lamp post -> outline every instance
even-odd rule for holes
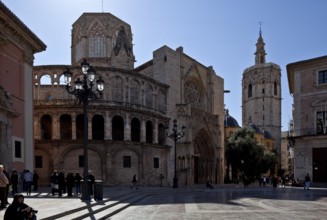
[[[84,126],[83,135],[84,165],[83,175],[82,195],[81,200],[90,200],[90,185],[88,175],[88,120],[87,113],[88,103],[93,100],[102,99],[102,92],[104,88],[104,82],[100,76],[96,83],[96,89],[94,86],[95,75],[96,73],[94,69],[90,66],[88,62],[84,59],[84,60],[81,64],[82,71],[83,75],[83,81],[81,81],[79,77],[75,82],[75,88],[71,86],[72,75],[72,71],[71,73],[68,67],[64,73],[64,77],[66,85],[66,89],[69,94],[72,94],[79,99],[79,100],[83,105]]]
[[[173,188],[178,188],[178,180],[176,166],[176,145],[177,141],[183,137],[184,137],[185,133],[185,126],[182,126],[182,132],[180,131],[178,131],[177,125],[177,121],[175,118],[173,121],[173,130],[172,128],[173,133],[167,136],[174,141],[174,173],[173,184]]]

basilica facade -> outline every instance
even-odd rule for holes
[[[212,66],[207,67],[186,54],[181,46],[174,50],[165,45],[153,52],[153,58],[144,64],[134,67],[135,57],[133,50],[132,33],[130,25],[109,13],[85,13],[77,19],[72,28],[71,65],[55,65],[35,66],[33,70],[34,82],[34,116],[35,168],[40,176],[40,184],[46,185],[53,170],[61,170],[67,173],[83,173],[84,160],[83,147],[83,107],[75,97],[66,91],[63,73],[68,67],[73,74],[73,81],[82,76],[80,64],[85,58],[96,71],[97,77],[101,76],[105,83],[102,99],[90,102],[88,106],[88,167],[98,180],[102,180],[105,185],[129,185],[133,175],[137,175],[141,185],[151,186],[160,185],[172,185],[175,170],[181,186],[205,183],[208,179],[213,183],[223,183],[224,171],[224,80],[215,73]],[[176,142],[167,137],[173,133],[173,122],[176,118],[178,130],[185,125],[185,135]]]

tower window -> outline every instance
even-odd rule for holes
[[[265,89],[263,88],[262,90],[262,94],[265,94]]]
[[[327,70],[321,70],[323,71],[319,71],[318,74],[318,84],[323,84],[327,83]]]
[[[275,80],[274,85],[274,95],[277,95],[277,82]]]
[[[249,84],[248,87],[248,98],[252,97],[252,84]]]

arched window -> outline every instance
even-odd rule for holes
[[[151,109],[153,109],[153,90],[151,86],[149,85],[147,85],[145,93],[146,93],[146,101],[145,99],[146,103],[144,104],[146,104],[146,108]]]
[[[91,30],[89,37],[89,56],[92,57],[105,57],[107,56],[106,52],[107,52],[106,48],[107,48],[106,40],[105,36],[104,29],[99,23],[95,23],[90,30]]]
[[[164,113],[165,113],[166,109],[166,99],[165,94],[161,89],[158,94],[158,111]]]
[[[85,115],[81,114],[77,116],[76,119],[76,139],[83,139],[84,131],[84,116]]]
[[[252,84],[249,84],[248,87],[248,98],[252,97]]]
[[[111,87],[112,101],[117,102],[123,102],[123,80],[119,77],[117,76],[113,78],[111,83]]]
[[[165,144],[166,140],[166,129],[164,125],[163,124],[159,124],[158,127],[158,144],[162,146],[163,145]]]
[[[277,82],[275,80],[274,85],[274,95],[278,96],[277,95]]]
[[[94,115],[92,119],[92,139],[95,140],[104,140],[104,120],[103,116],[99,115]]]
[[[124,122],[122,117],[120,116],[114,116],[112,120],[112,139],[115,141],[123,141],[124,139]]]
[[[64,114],[60,116],[60,139],[63,140],[68,140],[72,139],[72,123],[71,116],[67,114]]]
[[[140,130],[141,130],[140,126],[140,122],[138,118],[133,118],[131,122],[131,141],[136,142],[140,142]]]
[[[52,84],[51,80],[51,76],[47,74],[45,75],[43,75],[40,79],[40,85],[51,85]]]
[[[151,121],[147,121],[146,124],[146,143],[152,143],[153,141],[153,125]]]
[[[41,122],[40,120],[41,126],[41,139],[44,140],[51,140],[52,138],[52,119],[50,115],[46,114],[41,117]]]

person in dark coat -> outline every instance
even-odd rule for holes
[[[38,190],[38,184],[39,176],[37,172],[35,171],[37,170],[34,170],[33,177],[33,190],[36,191]]]
[[[58,175],[57,170],[54,170],[54,171],[51,175],[50,179],[52,191],[52,195],[54,195],[56,191],[57,189],[58,191]]]
[[[18,174],[16,170],[13,170],[13,171],[10,177],[10,181],[12,186],[12,196],[13,196],[18,193],[18,188],[19,178]]]
[[[137,180],[136,174],[134,174],[132,181],[132,183],[130,187],[131,189],[135,186],[136,189],[138,189],[137,184],[138,181]]]
[[[66,179],[67,192],[67,196],[71,197],[72,195],[73,197],[72,190],[73,192],[73,188],[75,184],[75,179],[73,173],[68,173]]]
[[[278,184],[278,177],[276,176],[274,176],[272,180],[273,189],[277,189],[276,188]]]
[[[29,219],[36,220],[36,216],[37,210],[35,210],[24,203],[24,196],[21,194],[15,194],[13,200],[12,204],[10,204],[6,211],[4,215],[4,220],[24,220]]]
[[[89,170],[89,175],[88,176],[90,187],[90,195],[93,195],[93,189],[95,181],[95,178],[91,170]]]
[[[59,196],[61,197],[63,193],[65,193],[66,190],[65,189],[66,185],[65,176],[63,172],[61,172],[63,171],[59,172],[58,177],[58,188]]]
[[[308,173],[307,174],[305,177],[304,184],[304,189],[305,189],[309,190],[310,186],[311,179]]]

